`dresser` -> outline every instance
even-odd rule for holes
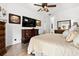
[[[29,43],[30,39],[34,36],[38,35],[38,29],[22,29],[22,43]]]
[[[55,33],[61,34],[66,30],[63,30],[59,29],[61,30],[54,30]]]
[[[1,22],[0,20],[0,56],[4,55],[6,53],[5,42],[5,22]]]

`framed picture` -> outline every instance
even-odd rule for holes
[[[36,26],[41,26],[41,21],[40,20],[36,20]]]
[[[18,15],[13,14],[9,13],[9,23],[20,24],[21,22],[21,17]]]
[[[57,28],[60,29],[64,29],[62,30],[69,29],[71,26],[71,20],[64,20],[62,21],[57,21]]]

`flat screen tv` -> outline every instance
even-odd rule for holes
[[[25,16],[23,16],[22,19],[23,19],[22,22],[22,27],[36,27],[36,20]]]

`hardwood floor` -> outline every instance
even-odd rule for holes
[[[31,56],[33,55],[28,55],[27,52],[27,50],[28,44],[24,44],[18,43],[20,44],[16,44],[7,48],[7,52],[4,56]]]

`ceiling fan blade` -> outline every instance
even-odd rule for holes
[[[47,7],[56,7],[56,5],[47,5]]]
[[[33,5],[37,6],[41,6],[43,5],[35,4]]]
[[[49,10],[48,9],[44,9],[44,11],[49,12]]]
[[[37,10],[38,12],[42,9],[41,8]]]

